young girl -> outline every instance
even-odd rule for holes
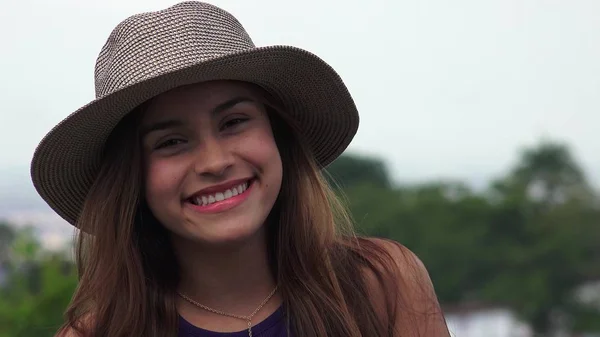
[[[81,280],[58,336],[162,337],[167,336],[280,336],[448,336],[447,328],[427,272],[418,259],[405,247],[388,240],[355,237],[349,217],[321,176],[321,170],[345,150],[358,128],[358,115],[354,104],[338,74],[319,58],[295,47],[279,46],[256,48],[238,20],[219,8],[199,2],[184,2],[164,10],[132,16],[117,26],[100,52],[95,71],[96,99],[61,122],[41,141],[32,161],[32,177],[38,192],[56,212],[79,229],[77,256]]]

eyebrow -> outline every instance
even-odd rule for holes
[[[220,104],[213,109],[212,114],[216,115],[231,108],[240,103],[247,102],[256,102],[256,101],[248,97],[240,96],[231,99]]]
[[[142,129],[141,134],[142,138],[151,133],[157,131],[165,130],[171,128],[180,127],[184,125],[184,121],[174,119],[156,122]],[[249,97],[239,96],[241,97],[236,97],[222,103],[213,108],[211,112],[212,115],[217,115],[241,103],[246,102],[257,102]]]
[[[141,133],[141,137],[143,138],[149,134],[156,131],[166,130],[166,129],[179,127],[183,126],[184,123],[180,120],[164,120],[166,121],[162,121],[154,123],[145,128],[142,129]]]

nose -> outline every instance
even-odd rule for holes
[[[198,154],[195,163],[194,169],[197,175],[212,177],[218,177],[223,176],[230,167],[233,166],[234,158],[230,151],[217,139],[210,137],[204,139],[202,146],[198,146]]]

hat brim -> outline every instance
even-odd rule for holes
[[[238,80],[257,84],[282,101],[288,114],[300,129],[304,140],[321,167],[327,166],[347,148],[358,129],[359,119],[355,104],[345,85],[337,73],[325,62],[310,52],[290,46],[271,46],[253,49],[213,59],[172,72],[161,74],[95,100],[71,114],[50,131],[42,140],[35,151],[31,165],[31,174],[34,186],[40,195],[54,211],[71,224],[75,225],[89,190],[97,174],[105,142],[114,128],[124,116],[146,100],[180,86],[214,80]]]

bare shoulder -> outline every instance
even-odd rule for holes
[[[381,277],[385,278],[394,282],[398,289],[393,289],[398,291],[403,297],[403,306],[408,306],[421,311],[435,311],[439,309],[439,306],[433,285],[428,272],[424,264],[413,252],[403,245],[393,240],[377,238],[367,238],[366,241],[375,246],[386,255],[372,262],[376,270],[367,271],[367,280],[374,281],[373,277],[375,272],[379,272]],[[369,286],[377,288],[377,283],[373,283],[369,282]]]
[[[399,268],[410,268],[408,269],[417,268],[422,272],[426,272],[425,266],[417,256],[405,246],[395,241],[390,239],[376,238],[366,238],[365,240],[369,241],[375,245],[381,248],[389,254],[394,260]]]
[[[409,285],[419,285],[421,286],[431,284],[431,280],[428,271],[423,263],[413,252],[403,245],[395,241],[389,239],[375,238],[368,238],[366,239],[386,253],[397,270],[384,270],[384,272],[393,273],[391,276],[397,277],[409,281]]]
[[[373,298],[374,303],[382,315],[393,316],[395,330],[398,336],[420,336],[434,337],[441,336],[445,337],[450,335],[429,274],[424,264],[413,252],[403,245],[392,240],[376,238],[367,238],[364,242],[379,248],[377,249],[386,255],[372,263],[375,270],[366,270],[366,280]]]

